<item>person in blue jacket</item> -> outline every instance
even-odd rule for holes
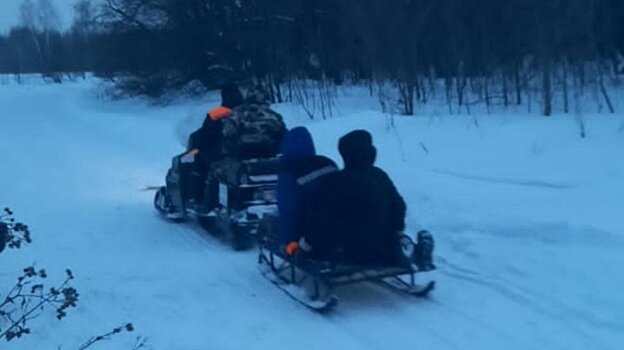
[[[303,235],[307,220],[311,220],[305,215],[310,212],[307,207],[312,199],[319,191],[324,177],[339,170],[334,161],[326,157],[317,155],[311,135],[305,127],[296,127],[287,132],[284,137],[282,145],[282,155],[278,174],[277,197],[279,215],[277,226],[277,239],[286,249],[288,254],[292,254],[298,247],[298,242]]]

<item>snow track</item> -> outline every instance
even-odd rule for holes
[[[567,134],[568,119],[535,120],[529,117],[481,118],[478,133],[461,120],[396,119],[397,129],[388,132],[384,116],[368,111],[308,125],[316,138],[318,150],[337,159],[336,138],[353,128],[367,128],[375,135],[381,167],[386,168],[409,204],[409,228],[414,232],[422,225],[432,230],[437,240],[437,288],[427,300],[399,295],[370,283],[336,290],[340,303],[331,315],[318,315],[293,302],[258,273],[256,251],[238,253],[194,224],[175,224],[160,219],[152,209],[153,192],[136,190],[162,182],[171,157],[180,150],[176,132],[193,128],[179,125],[190,110],[206,110],[210,105],[192,102],[157,109],[137,101],[101,102],[91,95],[91,82],[58,86],[0,86],[0,205],[11,205],[18,217],[32,226],[34,244],[23,250],[0,255],[0,293],[25,266],[33,262],[48,269],[51,278],[58,278],[67,266],[73,268],[81,298],[79,307],[59,324],[52,315],[35,320],[33,335],[10,345],[8,349],[71,349],[90,336],[126,322],[134,322],[138,334],[147,336],[152,350],[259,349],[410,349],[619,349],[624,338],[623,256],[624,226],[621,221],[624,165],[622,134],[616,133],[623,117],[587,119],[592,138],[581,142]],[[129,349],[135,339],[119,337],[110,348]],[[293,106],[279,106],[284,115],[295,115]],[[421,143],[428,145],[429,155],[420,151]],[[541,154],[534,154],[534,143],[540,144]]]
[[[499,178],[466,174],[463,174],[451,171],[433,170],[434,173],[446,175],[461,179],[477,181],[495,184],[504,184],[509,185],[551,189],[571,189],[579,186],[576,185],[550,182],[546,182],[538,180],[523,180]]]

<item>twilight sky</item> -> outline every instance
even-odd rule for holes
[[[19,6],[22,0],[0,0],[0,33],[6,33],[11,26],[18,24],[19,20]],[[60,15],[62,24],[64,28],[70,25],[72,17],[72,7],[75,0],[53,0]],[[37,3],[37,0],[33,0],[34,3]]]

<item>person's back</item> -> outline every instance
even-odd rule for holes
[[[279,213],[278,226],[278,239],[283,245],[298,240],[303,235],[307,212],[309,212],[308,206],[311,199],[318,191],[320,179],[333,172],[337,171],[337,166],[333,161],[326,157],[316,155],[315,148],[311,136],[305,127],[297,127],[287,132],[284,138],[282,146],[282,154],[278,176],[277,196]]]
[[[229,83],[223,86],[221,90],[221,105],[209,111],[201,127],[189,136],[188,151],[195,149],[199,151],[196,164],[198,169],[204,173],[208,170],[210,164],[219,158],[222,154],[222,140],[223,120],[228,117],[232,116],[234,109],[238,107],[243,103],[244,99],[237,85]]]
[[[281,115],[270,108],[270,101],[267,93],[260,87],[254,87],[249,91],[244,103],[239,107],[235,109],[232,116],[224,121],[223,132],[224,142],[223,147],[226,154],[232,157],[242,159],[271,157],[278,154],[286,128]]]
[[[340,140],[339,149],[345,163],[345,169],[327,178],[320,197],[315,205],[314,211],[318,217],[312,232],[306,235],[307,240],[320,257],[332,259],[339,259],[358,264],[375,264],[390,265],[398,263],[400,258],[399,232],[403,231],[406,207],[402,198],[385,172],[373,165],[376,157],[376,153],[370,134],[364,131],[355,131],[346,135]]]
[[[185,208],[198,212],[208,212],[215,204],[216,189],[214,185],[205,184],[204,181],[211,167],[222,155],[222,135],[223,119],[228,117],[232,114],[232,110],[243,102],[242,94],[236,84],[228,83],[223,86],[221,90],[222,101],[220,106],[209,111],[201,127],[190,135],[186,151],[173,158],[172,165],[166,176],[166,186],[160,190],[162,201],[156,206],[168,217],[178,219],[185,216]]]

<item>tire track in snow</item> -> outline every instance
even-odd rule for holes
[[[431,170],[432,173],[444,175],[466,180],[476,181],[480,182],[500,184],[516,186],[520,186],[537,188],[562,190],[571,189],[579,187],[579,184],[558,183],[541,180],[527,180],[503,178],[496,177],[475,175],[445,170],[435,170]]]
[[[601,320],[591,313],[574,308],[555,298],[528,288],[515,285],[509,281],[498,277],[487,277],[475,271],[458,266],[445,259],[439,259],[439,267],[442,274],[453,279],[460,280],[492,290],[506,298],[518,304],[529,308],[540,314],[550,317],[552,320],[564,325],[570,330],[582,336],[589,341],[596,342],[595,337],[585,332],[586,328],[578,324],[583,324],[592,328],[597,326],[620,332],[624,332],[624,325],[608,321]],[[605,349],[610,349],[605,345],[600,343],[600,348]],[[574,318],[577,322],[570,322],[570,317]]]

